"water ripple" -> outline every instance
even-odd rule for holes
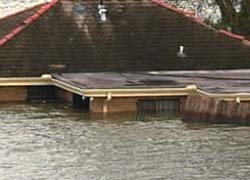
[[[110,180],[153,180],[174,179],[179,180],[212,179],[247,179],[250,175],[250,128],[237,126],[191,123],[183,123],[177,116],[164,114],[117,114],[106,116],[98,114],[85,114],[76,110],[65,109],[52,105],[0,105],[0,154],[1,158],[0,165],[0,177],[5,180],[20,179],[56,179],[89,180],[93,179]]]

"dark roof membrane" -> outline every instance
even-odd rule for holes
[[[44,73],[61,72],[90,72],[111,71],[116,72],[139,71],[166,70],[184,70],[215,69],[235,69],[250,68],[250,47],[243,44],[239,41],[232,39],[193,21],[186,17],[161,7],[155,5],[147,0],[140,1],[136,0],[112,1],[105,1],[107,9],[106,18],[105,22],[101,21],[98,6],[99,1],[68,1],[64,0],[39,19],[39,20],[31,25],[22,33],[0,49],[0,76],[39,76]],[[178,53],[180,46],[184,47],[184,57]]]

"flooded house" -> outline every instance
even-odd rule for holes
[[[112,0],[98,1],[78,0],[74,1],[66,0],[56,0],[0,20],[0,74],[1,78],[0,101],[31,101],[43,99],[51,100],[62,99],[71,103],[75,106],[81,106],[93,112],[148,111],[166,111],[171,110],[182,111],[187,97],[190,93],[196,92],[198,87],[208,93],[227,93],[219,97],[224,99],[249,98],[249,94],[241,97],[238,93],[244,93],[244,83],[238,81],[235,85],[238,89],[230,91],[223,91],[231,88],[230,83],[235,83],[235,79],[247,76],[249,72],[240,73],[232,69],[250,69],[250,42],[240,36],[221,30],[216,30],[199,21],[195,16],[184,12],[160,0]],[[220,92],[220,82],[227,82]],[[221,77],[219,81],[215,81],[216,77]],[[245,85],[250,80],[245,79]],[[220,70],[225,70],[222,74]]]
[[[250,77],[250,51],[249,42],[243,37],[227,32],[210,28],[204,24],[192,14],[184,12],[162,1],[138,0],[106,0],[102,1],[72,0],[55,0],[4,18],[0,22],[0,178],[5,180],[36,179],[48,179],[87,180],[91,179],[112,180],[157,180],[244,179],[250,179],[250,127],[227,124],[220,125],[212,123],[190,123],[181,120],[189,120],[231,123],[234,118],[234,122],[248,124],[250,108]],[[16,2],[37,2],[37,0],[1,0],[0,4]]]

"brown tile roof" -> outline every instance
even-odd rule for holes
[[[107,22],[100,22],[97,7],[99,1],[81,1],[75,2],[62,0],[59,4],[30,26],[21,34],[5,45],[0,50],[0,76],[37,76],[44,73],[57,72],[66,72],[125,71],[175,70],[202,69],[227,69],[250,68],[250,47],[245,45],[241,42],[195,22],[189,18],[156,5],[147,0],[126,0],[122,1],[116,0],[105,1],[108,8]],[[187,57],[183,58],[176,55],[180,46],[185,46]]]

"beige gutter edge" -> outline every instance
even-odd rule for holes
[[[106,97],[111,93],[113,98],[114,97],[138,97],[143,96],[141,97],[160,96],[186,96],[188,95],[196,89],[196,86],[191,85],[184,88],[161,88],[141,89],[82,89],[69,84],[50,77],[50,78],[52,82],[55,86],[71,92],[82,96],[91,97]]]
[[[45,86],[52,85],[70,92],[77,94],[81,96],[92,97],[107,97],[111,93],[111,97],[148,97],[153,96],[157,97],[164,96],[187,96],[191,93],[196,93],[205,95],[210,97],[219,98],[226,100],[234,100],[239,97],[243,101],[250,101],[250,93],[209,93],[200,89],[198,89],[196,85],[189,85],[183,88],[161,88],[139,89],[83,89],[58,80],[53,78],[50,74],[45,74],[40,77],[22,78],[0,78],[0,87],[13,86]]]
[[[52,78],[51,80],[55,86],[71,92],[82,96],[91,97],[106,97],[111,93],[113,98],[114,97],[137,97],[142,96],[146,97],[153,96],[187,96],[192,90],[193,89],[185,88],[164,88],[144,89],[82,89],[71,85],[66,83]]]
[[[53,79],[50,75],[50,78],[49,78],[53,85],[59,88],[63,89],[72,93],[79,94],[77,95],[85,96],[84,94],[84,90],[82,89],[69,84],[62,81],[60,81],[56,79]]]
[[[52,81],[50,79],[41,77],[33,77],[29,78],[0,78],[0,87],[9,86],[36,86],[43,85],[41,86],[49,85],[53,85]]]
[[[112,96],[113,97],[142,97],[159,96],[157,97],[164,96],[185,96],[189,95],[192,91],[192,90],[185,88],[154,88],[152,89],[95,89],[88,89],[84,90],[84,95],[90,97],[107,97],[111,92]]]
[[[159,96],[157,97],[164,96],[187,96],[191,93],[196,93],[206,95],[210,97],[219,98],[226,100],[234,100],[237,98],[241,98],[242,101],[250,101],[250,93],[209,93],[203,90],[199,89],[198,89],[196,85],[189,85],[183,88],[161,88],[139,89],[82,89],[63,82],[52,78],[51,79],[54,85],[63,89],[82,96],[91,97],[107,97],[111,93],[112,97],[146,97]]]
[[[218,98],[230,101],[233,100],[235,100],[237,98],[241,98],[242,101],[250,101],[250,93],[209,93],[205,91],[198,89],[197,88],[196,93],[197,93],[211,97],[216,98]]]

